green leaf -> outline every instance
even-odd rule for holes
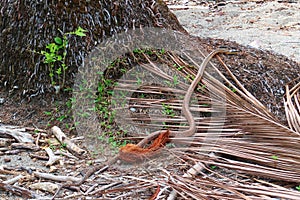
[[[62,74],[62,68],[58,68],[56,71],[57,74],[60,75]]]
[[[43,55],[45,55],[49,53],[45,51],[44,51],[39,52]]]
[[[55,37],[54,39],[55,43],[60,45],[63,44],[63,40],[59,37]]]
[[[75,32],[76,35],[82,37],[87,35],[84,33],[88,31],[80,27],[79,26]]]
[[[57,55],[56,59],[58,60],[56,61],[61,61],[62,60],[62,56],[58,55]]]
[[[76,32],[76,35],[81,37],[86,36],[86,34],[81,32]]]
[[[274,155],[272,155],[271,158],[275,160],[278,160],[278,156]]]
[[[46,56],[44,63],[47,64],[55,62],[56,61],[50,54]]]
[[[50,111],[45,111],[44,114],[50,116],[48,115],[52,115],[52,112]]]
[[[60,115],[62,116],[59,116],[56,120],[61,122],[68,117],[64,115]]]
[[[66,143],[62,143],[61,146],[62,147],[64,148],[68,146],[67,145]]]
[[[237,90],[235,88],[231,88],[231,91],[235,93]]]
[[[213,170],[215,170],[217,167],[218,166],[212,165],[210,168]]]
[[[51,43],[47,45],[46,48],[50,50],[50,52],[55,52],[55,50],[57,46],[55,43]]]

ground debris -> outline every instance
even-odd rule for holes
[[[204,159],[206,163],[203,167],[205,171],[199,175],[193,173],[194,179],[184,177],[184,174],[196,164],[197,158],[195,152],[188,152],[181,156],[176,155],[176,149],[169,152],[172,156],[166,156],[150,159],[145,163],[133,164],[126,164],[118,162],[107,170],[94,173],[81,185],[67,187],[61,190],[57,196],[58,199],[82,199],[87,198],[118,199],[148,199],[152,198],[163,199],[172,198],[170,192],[175,190],[179,192],[178,199],[202,199],[206,198],[217,199],[247,199],[244,194],[248,194],[255,199],[261,199],[262,195],[272,199],[275,194],[283,199],[300,199],[300,195],[296,189],[300,183],[278,181],[245,174],[238,172],[242,169],[236,161],[236,169],[229,169],[225,167],[234,162],[228,158],[209,158]],[[103,164],[105,160],[96,163],[95,158],[84,153],[85,147],[76,140],[69,139],[64,133],[57,143],[48,142],[55,140],[50,131],[28,127],[24,129],[12,126],[6,126],[20,132],[15,136],[1,133],[0,141],[2,154],[0,158],[0,187],[2,199],[14,198],[18,196],[35,199],[50,199],[63,183],[80,181],[90,167]],[[239,57],[240,61],[227,59],[232,71],[240,78],[244,85],[265,102],[271,104],[270,109],[279,117],[281,121],[285,121],[280,110],[274,107],[280,107],[278,99],[282,99],[281,87],[290,80],[299,76],[299,65],[281,56],[276,56],[271,53],[246,48],[226,41],[209,39],[196,40],[208,49],[223,45],[241,48],[243,53]],[[6,98],[5,105],[8,110],[0,112],[0,116],[7,116],[2,121],[14,123],[34,124],[41,121],[45,107],[39,103],[29,104],[30,106],[41,107],[39,114],[35,115],[31,121],[21,121],[21,117],[13,121],[9,113],[16,113],[20,108],[13,103],[14,98]],[[275,170],[280,159],[275,154],[269,157],[269,163],[274,163],[273,169]],[[65,139],[68,139],[79,148],[65,148]],[[250,163],[242,163],[244,168],[255,169],[253,172],[261,173]],[[49,160],[59,160],[62,162],[52,162],[46,166]],[[4,158],[9,158],[10,162],[3,162]],[[47,124],[47,120],[43,119],[41,124]],[[226,147],[231,147],[234,143],[228,143]],[[33,148],[21,148],[27,145]],[[22,109],[29,105],[22,105]],[[24,137],[22,133],[30,135]],[[295,142],[291,146],[299,145]],[[237,152],[233,148],[231,152]],[[293,160],[293,157],[286,160]],[[276,96],[276,92],[281,94]],[[24,140],[30,141],[28,144]],[[199,157],[204,156],[199,153]],[[296,175],[292,174],[290,178]]]
[[[18,142],[27,143],[32,143],[34,140],[31,134],[27,133],[25,128],[21,128],[16,126],[6,125],[0,124],[0,133],[2,137],[7,137],[9,136],[13,138]]]

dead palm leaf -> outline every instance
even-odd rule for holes
[[[204,76],[195,92],[198,104],[192,103],[191,109],[194,113],[202,113],[195,117],[197,130],[193,138],[175,138],[173,141],[188,145],[171,149],[170,153],[177,155],[184,159],[191,167],[196,164],[203,163],[203,169],[211,165],[230,170],[243,174],[251,180],[251,185],[243,185],[243,180],[227,181],[215,179],[206,179],[193,173],[192,180],[178,175],[172,175],[173,180],[165,183],[181,194],[181,198],[208,199],[258,199],[272,197],[295,199],[300,199],[299,192],[281,187],[267,186],[260,183],[249,177],[253,175],[264,179],[297,183],[300,179],[300,170],[299,165],[300,161],[299,112],[299,93],[300,83],[290,90],[287,86],[286,105],[287,115],[291,129],[280,123],[273,114],[239,83],[236,77],[231,73],[229,68],[223,63],[228,74],[224,75],[212,63],[212,68],[206,71]],[[129,121],[141,120],[143,125],[149,129],[168,129],[172,132],[179,132],[189,126],[181,124],[187,122],[180,114],[182,99],[165,98],[161,99],[148,99],[135,97],[129,99],[138,108],[162,108],[162,103],[166,103],[177,113],[171,117],[161,117],[160,113],[153,114],[151,119],[131,116],[127,116]],[[136,83],[132,80],[118,86],[118,90],[131,90],[137,92],[155,95],[166,95],[167,90],[177,97],[182,96],[189,84],[181,80],[175,89],[167,86],[153,86],[136,91],[132,85]],[[184,70],[173,72],[184,77],[193,77],[198,71],[190,66],[198,64],[188,58],[184,59],[170,52],[168,58],[178,65],[182,66]],[[150,64],[142,64],[143,68],[170,82],[173,77],[144,55]],[[214,78],[217,73],[220,79]],[[229,77],[235,82],[229,81]],[[136,121],[135,126],[140,125]]]
[[[300,82],[299,82],[296,84],[290,90],[290,86],[288,85],[286,85],[286,96],[284,102],[285,109],[288,122],[290,128],[299,133],[300,133],[300,91],[299,93],[300,87]]]

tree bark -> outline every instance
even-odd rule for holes
[[[90,1],[68,0],[53,1],[51,0],[40,1],[24,0],[1,0],[0,3],[0,72],[0,84],[8,89],[15,88],[20,94],[27,95],[35,95],[49,91],[51,87],[49,75],[49,66],[43,63],[43,56],[34,52],[39,52],[44,49],[47,44],[51,43],[56,36],[62,36],[60,31],[65,32],[75,31],[79,26],[87,30],[87,36],[83,38],[79,37],[70,37],[66,62],[68,69],[66,80],[68,85],[72,84],[72,79],[78,67],[82,62],[85,56],[102,40],[115,34],[136,27],[161,27],[186,32],[179,23],[174,14],[170,12],[165,3],[161,0],[110,0]]]

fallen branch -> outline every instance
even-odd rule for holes
[[[25,129],[26,131],[30,131],[42,133],[47,133],[47,130],[36,128],[30,127],[26,127]]]
[[[53,151],[52,151],[48,146],[45,150],[49,157],[49,159],[47,163],[46,162],[46,166],[50,166],[54,164],[62,158],[59,156],[54,155]]]
[[[66,147],[69,151],[78,155],[81,155],[85,153],[86,151],[80,148],[75,144],[63,133],[59,127],[55,126],[54,125],[51,129],[52,132],[59,141],[62,144],[66,145]]]
[[[11,179],[4,181],[2,182],[6,184],[11,184],[11,185],[15,183],[19,180],[23,178],[24,178],[24,176],[20,174],[19,175]]]
[[[30,154],[29,155],[31,158],[35,158],[41,160],[49,160],[49,157],[45,156],[43,156],[35,154]]]
[[[47,173],[37,172],[35,172],[33,173],[35,177],[51,180],[55,181],[64,182],[78,182],[82,179],[80,178],[79,178],[68,176],[64,176],[54,175]]]
[[[26,149],[34,151],[38,151],[39,149],[40,148],[33,143],[12,143],[11,146],[11,148],[18,149]]]
[[[4,174],[15,175],[19,175],[20,173],[21,172],[17,172],[11,169],[4,169],[4,166],[0,166],[0,174]]]
[[[8,126],[0,125],[0,135],[9,136],[14,138],[17,142],[26,143],[33,143],[34,141],[34,140],[31,134],[27,133],[25,128],[21,128],[14,126]]]

